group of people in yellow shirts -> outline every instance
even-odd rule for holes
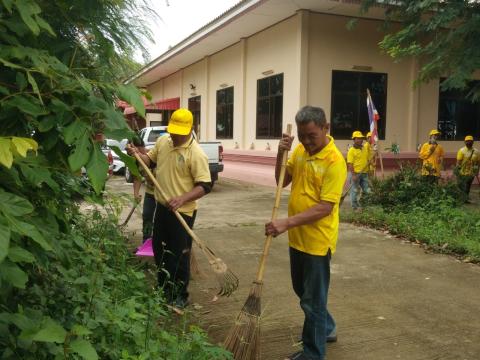
[[[353,146],[349,148],[347,155],[347,166],[352,184],[350,190],[350,194],[352,207],[355,211],[360,208],[359,199],[360,191],[367,194],[369,191],[369,174],[373,174],[375,170],[376,155],[377,151],[375,147],[371,145],[371,134],[369,131],[364,137],[361,131],[354,131],[352,135]]]
[[[365,137],[360,131],[354,131],[352,135],[353,146],[349,148],[347,155],[347,165],[352,186],[350,192],[351,202],[353,209],[360,209],[359,198],[360,192],[369,193],[369,175],[374,174],[377,152],[372,146],[370,141],[371,133],[367,133]],[[473,147],[474,143],[474,139],[472,135],[467,135],[464,140],[465,146],[458,150],[456,158],[456,168],[455,172],[458,184],[462,191],[469,195],[471,186],[475,178],[478,177],[480,166],[480,151]],[[436,183],[440,177],[445,155],[445,151],[438,141],[441,133],[435,129],[430,131],[429,136],[429,141],[422,145],[419,152],[419,157],[422,161],[422,166],[421,173],[425,180],[432,183]]]
[[[480,153],[477,149],[473,147],[474,143],[474,139],[472,135],[467,135],[464,140],[465,146],[458,150],[456,157],[456,167],[455,172],[459,186],[468,196],[474,179],[478,176],[480,165]],[[440,177],[445,153],[443,148],[438,142],[441,133],[435,129],[430,131],[429,136],[429,141],[423,144],[420,149],[419,157],[422,161],[422,174],[428,181],[437,182]]]

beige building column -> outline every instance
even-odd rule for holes
[[[309,30],[310,12],[307,10],[299,10],[297,13],[297,49],[296,53],[297,57],[298,73],[298,108],[308,104],[308,82],[309,78],[308,74],[309,62]]]
[[[417,143],[419,143],[418,129],[419,117],[419,102],[420,92],[418,86],[413,87],[413,84],[417,76],[419,69],[419,64],[417,59],[412,59],[410,69],[410,79],[409,84],[411,87],[409,93],[409,105],[407,122],[406,135],[406,139],[407,149],[399,149],[402,151],[416,151]]]
[[[203,112],[205,115],[204,123],[201,130],[201,141],[209,141],[210,137],[209,132],[210,134],[210,109],[209,105],[210,75],[210,57],[206,56],[204,59],[204,65],[205,89],[204,93],[201,98],[201,110],[205,109]],[[215,135],[212,137],[215,138]]]
[[[241,130],[241,134],[238,136],[234,136],[234,138],[237,138],[240,149],[247,149],[246,138],[247,119],[246,114],[246,93],[247,89],[246,84],[247,60],[247,39],[243,37],[240,41],[240,61],[239,88],[238,105],[240,109],[240,119],[237,119],[242,123]]]

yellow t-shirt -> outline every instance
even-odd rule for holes
[[[474,176],[478,173],[480,162],[480,154],[478,150],[474,148],[469,150],[466,146],[460,149],[457,154],[457,160],[460,166],[460,174],[467,176]]]
[[[294,150],[287,164],[287,170],[292,177],[291,192],[288,209],[289,216],[293,216],[319,204],[320,200],[334,203],[334,207],[329,215],[313,223],[295,227],[289,230],[289,246],[303,252],[314,255],[326,255],[329,249],[334,253],[338,236],[339,218],[339,204],[347,174],[345,160],[335,144],[333,138],[329,136],[330,141],[328,145],[319,152],[310,156],[301,143]]]
[[[363,146],[367,151],[368,156],[367,156],[369,164],[368,169],[369,172],[373,172],[375,169],[375,165],[374,160],[375,152],[372,148],[371,144],[367,141],[366,141]]]
[[[363,146],[359,149],[352,146],[349,150],[347,154],[347,163],[352,164],[355,173],[367,173],[369,169],[369,157],[370,153],[367,147]]]
[[[421,148],[419,153],[419,157],[423,160],[422,170],[421,175],[427,175],[440,176],[441,165],[444,155],[444,151],[442,146],[438,144],[431,144],[427,142],[423,144]],[[429,152],[432,146],[434,149],[432,153]]]
[[[156,201],[164,205],[170,199],[184,194],[194,189],[195,183],[211,181],[208,158],[196,141],[192,138],[184,144],[178,147],[174,147],[170,136],[165,135],[158,138],[154,146],[147,154],[152,161],[156,163],[156,168],[155,175],[158,182],[167,199],[163,198],[156,188],[154,194]],[[193,201],[183,205],[178,211],[191,216],[197,207],[197,202]]]

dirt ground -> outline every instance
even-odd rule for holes
[[[426,253],[421,247],[380,232],[341,223],[337,252],[333,257],[329,307],[337,322],[338,342],[328,345],[327,360],[384,360],[395,359],[418,360],[480,360],[480,266],[461,262],[450,256]],[[191,284],[191,297],[190,316],[208,332],[212,342],[221,343],[247,298],[263,246],[264,237],[263,233],[264,223],[271,217],[274,188],[221,179],[215,186],[211,194],[202,199],[195,227],[197,235],[216,251],[240,279],[240,288],[230,297],[212,301],[216,292],[214,279],[210,277],[209,269],[198,248],[194,249],[203,275],[197,274]],[[268,260],[262,297],[261,349],[263,360],[280,359],[297,350],[296,342],[302,330],[303,315],[290,284],[287,236],[284,235],[274,240]],[[136,210],[128,226],[135,243],[140,243],[141,214]],[[126,185],[121,177],[115,177],[109,180],[108,188],[114,191],[131,193],[131,185]],[[287,190],[282,197],[281,215],[285,215],[288,196]],[[129,211],[125,206],[123,217]]]

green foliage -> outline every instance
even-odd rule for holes
[[[371,193],[365,196],[363,200],[366,207],[360,212],[342,213],[342,220],[366,225],[381,229],[388,229],[391,233],[400,235],[409,239],[422,242],[439,251],[452,253],[470,257],[475,261],[480,261],[480,211],[462,208],[466,198],[456,182],[450,182],[435,184],[429,183],[420,175],[417,167],[405,163],[396,174],[384,180],[374,179]]]
[[[384,0],[381,5],[386,7],[385,14],[386,18],[385,27],[388,33],[380,43],[380,47],[393,58],[397,61],[413,56],[421,60],[421,65],[417,81],[424,82],[437,79],[446,75],[447,79],[442,84],[442,89],[464,89],[474,73],[480,68],[480,44],[478,40],[480,36],[480,3],[476,1],[429,1],[407,0],[403,1],[391,0]],[[361,8],[365,11],[377,3],[377,0],[364,0]],[[473,100],[478,100],[480,96],[480,87],[475,87],[469,94]]]
[[[465,200],[465,195],[459,188],[457,183],[449,181],[445,183],[433,184],[427,181],[424,176],[420,175],[418,167],[407,164],[402,164],[399,171],[392,176],[384,180],[373,179],[371,193],[366,195],[362,200],[366,205],[377,205],[389,210],[408,211],[413,207],[418,207],[423,208],[429,205],[433,202],[440,202],[447,203],[452,207],[456,207],[462,204]]]
[[[154,268],[133,258],[127,247],[125,240],[116,226],[118,219],[111,213],[104,215],[97,210],[86,216],[73,212],[70,217],[73,227],[69,234],[59,234],[55,253],[42,253],[43,260],[30,269],[28,279],[15,273],[13,260],[31,262],[33,255],[25,251],[1,263],[2,277],[9,276],[19,282],[21,290],[13,290],[14,281],[10,281],[8,299],[3,298],[0,316],[0,343],[4,349],[3,356],[8,359],[72,358],[98,359],[228,359],[228,355],[224,350],[211,346],[201,330],[186,323],[179,329],[169,325],[170,314],[160,293],[156,292],[144,272],[154,277]],[[19,212],[27,212],[31,209],[24,209]]]
[[[102,193],[107,172],[107,161],[96,139],[98,133],[117,139],[133,137],[121,112],[116,110],[115,103],[119,98],[129,102],[144,114],[141,92],[134,87],[120,84],[121,77],[134,65],[129,58],[133,51],[142,48],[142,40],[149,33],[142,23],[146,8],[144,2],[131,0],[78,1],[4,0],[0,3],[0,169],[0,358],[5,359],[157,359],[168,358],[168,352],[187,354],[198,352],[200,359],[226,358],[222,351],[207,344],[204,335],[197,329],[184,329],[178,334],[163,324],[168,318],[162,299],[146,281],[142,265],[134,262],[116,228],[117,219],[110,215],[106,218],[97,212],[88,218],[80,215],[77,200],[88,199],[103,202]],[[90,183],[86,182],[78,173],[81,167],[86,167]]]
[[[449,202],[437,201],[432,200],[423,207],[413,207],[408,211],[395,211],[384,209],[378,206],[367,207],[361,212],[342,213],[341,220],[369,226],[380,229],[387,229],[393,234],[426,244],[431,248],[439,252],[450,253],[462,256],[476,262],[480,262],[480,211],[462,208],[453,208]]]

